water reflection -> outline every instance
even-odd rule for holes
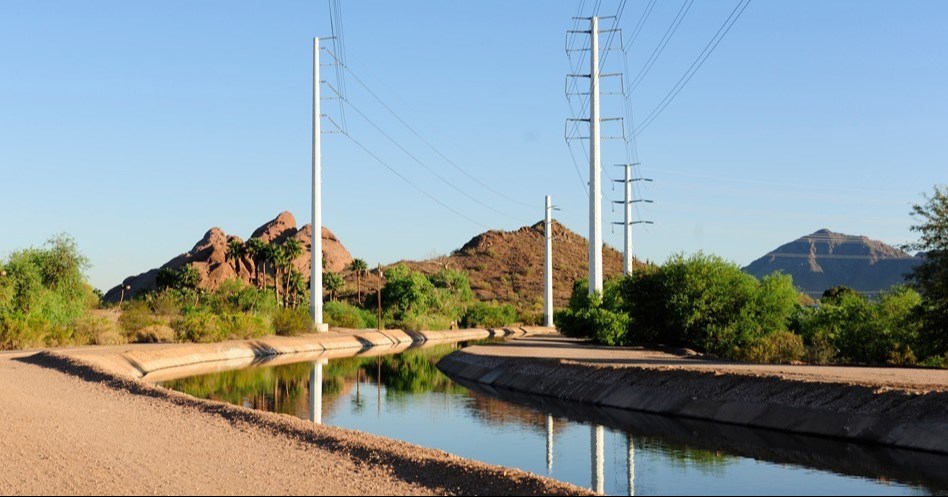
[[[517,467],[611,494],[783,492],[790,488],[795,493],[913,493],[919,490],[892,481],[926,485],[928,491],[948,490],[948,457],[908,451],[898,451],[723,425],[593,407],[452,381],[437,370],[437,361],[457,347],[445,345],[382,357],[355,357],[241,370],[165,382],[165,386],[197,396],[275,412],[400,439],[495,464]]]

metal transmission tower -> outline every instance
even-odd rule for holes
[[[613,222],[614,225],[624,225],[624,271],[627,275],[633,272],[634,253],[633,249],[632,228],[634,224],[654,224],[650,221],[634,220],[632,214],[632,205],[638,203],[652,203],[652,200],[640,199],[635,199],[633,195],[632,183],[641,181],[650,182],[653,180],[649,178],[634,177],[632,171],[633,166],[638,166],[640,163],[628,163],[624,164],[616,164],[617,167],[623,167],[625,171],[623,179],[612,180],[617,183],[623,183],[624,187],[624,200],[614,201],[615,204],[623,204],[624,209],[624,220],[620,222]]]
[[[590,78],[589,94],[578,93],[589,97],[589,119],[572,118],[567,121],[589,121],[589,127],[589,225],[589,293],[601,293],[603,289],[603,277],[602,254],[603,243],[602,224],[601,150],[600,82],[600,62],[599,35],[603,32],[599,28],[599,17],[583,18],[590,21],[590,30],[569,30],[567,36],[574,33],[590,35],[589,52],[590,70],[589,74],[568,74],[566,88],[567,98],[571,97],[570,88],[570,78]],[[566,140],[571,139],[567,131]],[[567,44],[567,54],[571,51]]]

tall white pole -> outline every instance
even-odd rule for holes
[[[602,495],[604,492],[604,428],[598,424],[591,427],[591,489],[597,494]]]
[[[321,135],[320,82],[320,55],[319,38],[314,38],[313,47],[313,104],[312,127],[312,229],[311,252],[311,312],[315,331],[320,332],[328,331],[328,327],[323,321],[323,289],[322,244],[321,181]]]
[[[545,317],[545,327],[554,327],[553,316],[553,279],[552,248],[552,239],[553,235],[552,228],[552,209],[551,198],[549,195],[545,197],[545,221],[544,225],[545,251],[544,281],[545,285],[544,301]]]
[[[626,275],[631,275],[633,271],[633,253],[632,230],[632,179],[631,164],[625,164],[625,177],[624,181],[625,191],[625,196],[624,209],[625,207],[624,232],[624,271]]]
[[[589,293],[603,292],[602,251],[603,241],[601,220],[602,216],[601,207],[601,157],[599,73],[599,17],[593,17],[591,21],[590,76],[590,179],[589,198],[590,202],[589,267]]]

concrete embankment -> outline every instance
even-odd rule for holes
[[[400,330],[334,330],[328,333],[288,337],[274,336],[251,340],[204,344],[171,344],[131,345],[108,347],[88,347],[55,351],[57,354],[74,359],[125,378],[159,381],[186,376],[240,368],[264,363],[276,365],[283,363],[358,355],[374,355],[398,352],[405,349],[438,344],[545,333],[550,331],[536,327],[511,327],[496,329],[476,329],[408,332]]]
[[[804,366],[774,366],[716,363],[652,351],[593,347],[560,339],[543,338],[516,340],[509,344],[472,347],[445,357],[438,367],[451,377],[511,391],[539,395],[610,408],[623,409],[760,428],[948,454],[948,372],[875,368],[808,368]]]

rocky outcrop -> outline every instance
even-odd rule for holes
[[[543,286],[543,271],[545,254],[543,224],[539,222],[531,226],[525,226],[513,231],[501,231],[493,230],[477,235],[451,255],[419,262],[406,261],[409,266],[427,273],[432,273],[445,269],[463,270],[468,273],[472,288],[480,300],[510,303],[524,310],[534,309],[542,312]],[[569,300],[574,281],[588,277],[588,261],[589,245],[586,239],[554,220],[552,224],[553,238],[553,269],[554,301],[557,306],[563,305]],[[623,254],[606,245],[603,251],[603,266],[606,277],[614,276],[622,273]]]
[[[156,289],[158,273],[163,269],[179,269],[190,264],[201,276],[200,288],[214,291],[226,280],[239,279],[249,284],[253,282],[256,273],[263,270],[262,258],[246,255],[234,261],[228,255],[230,241],[244,241],[238,237],[227,234],[218,227],[210,229],[192,249],[172,259],[160,267],[129,278],[107,292],[104,299],[109,302],[118,302],[122,297],[122,286],[126,287],[124,294],[125,299]],[[284,212],[254,231],[250,238],[258,238],[265,243],[281,245],[291,238],[299,239],[304,251],[292,264],[308,281],[310,276],[310,256],[312,244],[312,225],[306,225],[297,230],[295,217],[290,212]],[[352,256],[331,231],[322,227],[323,255],[327,261],[327,270],[334,272],[340,272],[353,261]],[[267,267],[268,274],[272,274],[272,267]]]
[[[823,229],[777,248],[748,266],[745,271],[759,278],[778,271],[792,276],[797,287],[813,297],[819,297],[827,289],[842,285],[864,293],[875,293],[906,282],[906,276],[923,259],[922,255],[914,257],[903,251],[876,240],[861,236],[846,235]]]

